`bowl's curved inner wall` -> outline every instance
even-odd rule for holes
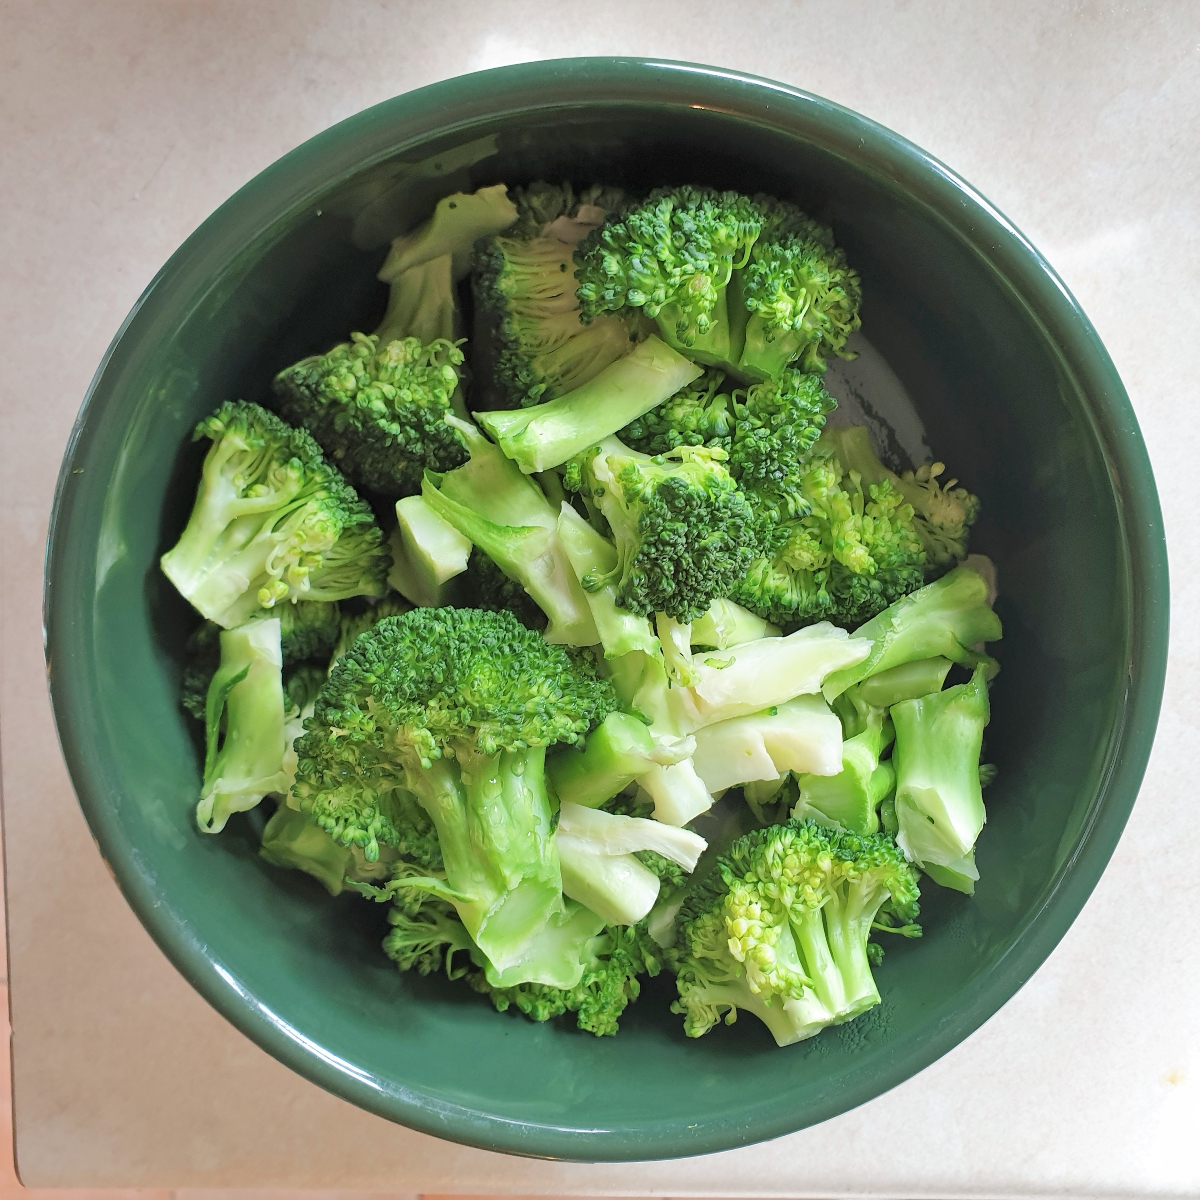
[[[1008,284],[924,209],[832,153],[720,113],[680,109],[647,117],[628,109],[501,120],[367,170],[279,222],[223,261],[231,247],[211,249],[216,276],[203,296],[158,295],[111,362],[92,413],[105,409],[78,464],[91,502],[76,512],[78,543],[98,546],[95,562],[78,564],[56,585],[94,659],[94,690],[76,709],[93,712],[105,753],[82,750],[148,876],[231,982],[254,997],[264,1021],[286,1021],[327,1060],[383,1091],[408,1092],[516,1121],[580,1129],[703,1130],[734,1121],[727,1143],[755,1140],[782,1104],[827,1116],[846,1087],[882,1072],[976,996],[1072,851],[1100,782],[1129,654],[1128,567],[1110,480],[1076,387]],[[272,869],[256,857],[252,821],[236,822],[217,839],[197,835],[191,819],[198,788],[197,749],[177,703],[178,653],[195,619],[155,566],[186,520],[200,453],[187,439],[194,422],[228,397],[262,398],[275,369],[371,324],[385,297],[373,277],[387,241],[448,190],[541,177],[642,185],[691,180],[795,197],[830,221],[865,283],[864,331],[887,358],[917,404],[934,450],[984,501],[972,546],[997,560],[1005,633],[987,748],[1000,777],[987,794],[990,821],[978,847],[982,881],[973,900],[928,886],[925,938],[891,947],[878,977],[885,1003],[862,1020],[781,1053],[752,1018],[690,1043],[668,1011],[670,981],[651,981],[614,1040],[498,1014],[463,986],[399,975],[378,950],[384,912],[352,897],[332,900],[308,878]]]

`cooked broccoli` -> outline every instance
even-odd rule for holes
[[[365,604],[353,610],[343,612],[340,619],[338,633],[330,654],[327,674],[331,674],[335,664],[354,644],[359,636],[376,625],[386,617],[403,615],[413,607],[403,599],[394,595],[390,595],[372,604]]]
[[[933,657],[905,663],[870,676],[844,694],[854,692],[857,699],[866,704],[879,708],[889,708],[900,701],[917,698],[941,690],[952,664],[948,658]]]
[[[828,676],[821,690],[831,702],[853,684],[900,665],[940,656],[970,668],[985,662],[993,675],[999,666],[972,647],[1002,638],[1001,622],[988,603],[988,584],[978,573],[967,567],[958,567],[941,578],[895,603],[855,630],[855,638],[871,639],[871,653],[859,662]]]
[[[522,409],[473,413],[475,418],[496,440],[504,452],[528,475],[559,466],[608,437],[630,421],[665,401],[700,375],[700,368],[653,336],[573,390],[544,403]]]
[[[844,348],[848,336],[860,327],[861,286],[857,272],[847,265],[843,251],[835,246],[830,229],[817,223],[793,205],[758,195],[755,199],[764,213],[762,231],[737,279],[739,297],[748,313],[738,368],[741,373],[760,380],[776,377],[794,360],[806,372],[824,372],[828,353],[851,358]]]
[[[791,822],[750,832],[736,841],[711,875],[693,884],[678,916],[679,942],[673,953],[680,999],[672,1007],[684,1016],[686,1034],[700,1037],[723,1017],[731,1024],[742,1007],[763,1020],[781,1047],[814,1035],[826,1026],[851,1020],[880,1001],[871,972],[868,939],[881,906],[912,922],[918,914],[918,875],[889,838],[880,835],[862,836],[825,829],[811,821]]]
[[[778,637],[781,633],[778,627],[771,624],[731,600],[718,598],[714,600],[705,614],[691,623],[691,646],[713,649],[724,649],[747,642],[769,637]]]
[[[759,615],[784,626],[826,618],[851,627],[874,615],[896,599],[921,586],[925,579],[925,551],[914,527],[912,510],[889,480],[867,485],[856,472],[846,472],[823,435],[807,458],[788,474],[786,457],[763,456],[775,480],[749,486],[746,493],[753,509],[761,552],[732,595]]]
[[[451,903],[498,976],[525,961],[538,935],[564,913],[544,772],[545,747],[579,740],[615,707],[615,696],[584,657],[574,658],[525,628],[509,613],[422,608],[376,624],[337,663],[297,748],[299,763],[294,793],[304,811],[342,843],[361,845],[369,862],[378,859],[380,845],[401,846],[401,832],[378,798],[402,786],[415,795],[435,823],[446,883],[436,890]]]
[[[898,476],[883,465],[874,452],[868,429],[861,427],[827,429],[821,439],[834,453],[847,471],[857,471],[865,486],[891,484],[913,511],[913,525],[925,550],[927,563],[932,569],[957,564],[966,556],[970,528],[979,513],[979,499],[964,488],[958,487],[956,479],[939,482],[945,468],[943,463],[935,462]]]
[[[537,183],[513,191],[519,218],[507,232],[481,242],[476,250],[472,277],[476,308],[477,331],[473,346],[488,401],[504,408],[536,403],[574,390],[632,349],[641,334],[637,321],[607,315],[585,325],[581,322],[572,257],[576,243],[604,220],[606,213],[621,204],[621,194],[613,189],[589,188],[577,196],[568,183],[560,186]]]
[[[575,254],[582,317],[586,321],[608,313],[644,314],[657,322],[663,339],[703,363],[734,368],[741,350],[736,333],[731,337],[731,318],[740,323],[740,314],[730,312],[727,288],[735,268],[743,267],[762,226],[763,213],[750,198],[734,193],[686,186],[658,189],[582,240]]]
[[[725,468],[723,450],[685,446],[653,458],[630,449],[614,437],[605,440],[586,462],[587,485],[612,530],[619,558],[617,603],[640,616],[659,611],[684,622],[705,614],[714,598],[731,596],[754,556],[753,524],[749,506]]]
[[[437,607],[463,602],[464,584],[462,577],[468,567],[473,547],[469,540],[434,511],[422,495],[402,497],[396,504],[397,525],[388,539],[394,562],[389,575],[389,583],[407,599],[420,606]]]
[[[262,608],[271,608],[286,600],[338,600],[357,595],[385,595],[390,556],[369,508],[326,460],[307,431],[292,428],[258,405],[238,401],[226,403],[196,427],[194,438],[211,438],[193,511],[178,543],[161,558],[162,569],[183,596],[206,617],[227,628],[242,624]]]
[[[593,646],[600,640],[586,598],[558,536],[559,509],[548,500],[544,492],[475,427],[451,417],[466,441],[471,457],[465,465],[445,474],[426,473],[422,494],[432,510],[460,532],[493,561],[507,577],[520,585],[546,614],[549,622],[545,636],[550,642],[581,646]]]
[[[197,823],[203,833],[221,832],[231,814],[255,807],[267,793],[287,791],[283,762],[286,749],[284,699],[279,619],[254,620],[220,634],[220,665],[208,687],[206,711],[206,747],[201,797],[196,810]]]
[[[633,613],[617,603],[618,559],[616,547],[564,501],[561,506],[558,524],[559,537],[571,566],[584,591],[606,658],[614,658],[636,651],[652,654],[661,653],[647,618]]]
[[[440,199],[431,218],[416,229],[395,239],[377,277],[390,285],[388,309],[376,333],[382,347],[394,340],[415,337],[426,344],[437,339],[457,339],[461,334],[453,286],[468,273],[472,250],[477,239],[498,233],[513,223],[518,214],[502,183],[470,194],[458,193]]]
[[[393,499],[418,492],[425,467],[444,472],[467,461],[467,450],[457,430],[445,421],[457,385],[464,354],[453,342],[441,338],[425,345],[414,337],[382,343],[377,336],[358,333],[325,354],[308,357],[278,373],[273,384],[276,405],[284,419],[307,430],[351,481]]]
[[[632,421],[618,432],[621,440],[635,449],[650,455],[664,454],[682,445],[701,445],[716,446],[728,451],[731,445],[734,425],[734,402],[730,394],[719,391],[725,380],[725,373],[714,368],[709,368],[692,383],[682,388],[666,401]]]
[[[986,819],[981,789],[979,762],[983,733],[990,716],[986,664],[980,663],[969,682],[930,695],[897,703],[890,710],[896,733],[895,751],[897,844],[937,882],[971,895],[978,873],[974,860],[974,845]]]
[[[691,873],[707,845],[703,838],[690,831],[643,817],[628,816],[562,801],[555,837],[561,866],[563,893],[603,918],[608,925],[633,925],[646,918],[659,897],[660,877],[635,856],[638,852],[653,852],[673,862],[683,870]]]
[[[469,558],[468,569],[462,579],[462,604],[489,611],[510,611],[529,629],[544,633],[548,625],[548,619],[545,613],[520,584],[507,576],[485,552],[473,547]]]
[[[489,996],[498,1011],[506,1011],[511,1005],[534,1020],[543,1021],[568,1013],[575,1013],[578,1027],[597,1036],[614,1035],[618,1030],[618,1022],[625,1009],[640,993],[639,975],[658,975],[662,965],[662,949],[647,932],[644,923],[634,926],[610,926],[586,944],[586,967],[579,982],[570,988],[558,988],[536,983],[525,983],[510,987],[493,987],[482,972],[469,975],[470,985]]]
[[[701,727],[695,734],[694,766],[710,793],[748,782],[779,779],[785,772],[792,771],[829,775],[839,770],[843,745],[841,724],[820,695],[801,695],[755,714],[731,718]]]

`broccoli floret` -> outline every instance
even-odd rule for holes
[[[705,614],[714,598],[731,596],[754,557],[754,526],[750,508],[725,467],[723,450],[683,445],[666,455],[651,457],[630,449],[614,437],[608,439],[587,459],[586,474],[591,493],[613,532],[619,560],[618,604],[639,616],[657,612],[685,622]]]
[[[701,376],[661,404],[632,421],[618,432],[621,440],[635,449],[650,455],[663,454],[682,445],[705,445],[730,450],[734,425],[734,404],[732,396],[719,390],[725,381],[725,372],[708,367]]]
[[[424,345],[415,337],[381,343],[377,336],[354,333],[350,342],[335,347],[326,354],[309,357],[280,372],[273,384],[276,404],[285,420],[307,429],[349,479],[391,499],[418,492],[425,467],[445,472],[467,461],[467,452],[460,434],[444,419],[457,386],[464,353],[451,341],[440,339]]]
[[[631,420],[663,402],[698,377],[700,368],[653,336],[573,390],[544,403],[522,409],[473,413],[474,417],[496,440],[504,452],[527,474],[539,473],[560,465],[607,438]]]
[[[979,875],[974,862],[974,845],[986,819],[982,795],[979,762],[983,733],[990,716],[986,664],[979,665],[968,683],[894,705],[890,711],[896,732],[895,749],[897,844],[936,881],[970,894]]]
[[[482,972],[468,976],[472,986],[488,995],[499,1012],[512,1006],[534,1020],[543,1021],[568,1013],[575,1013],[578,1027],[597,1036],[614,1035],[618,1030],[618,1022],[625,1009],[640,993],[639,975],[658,975],[662,965],[661,949],[642,925],[609,927],[587,944],[585,968],[578,984],[566,989],[534,983],[526,983],[511,987],[493,987]]]
[[[253,808],[270,792],[286,792],[288,785],[282,762],[287,748],[279,620],[256,620],[220,634],[220,664],[208,688],[206,708],[206,748],[201,796],[196,811],[197,824],[203,833],[221,832],[231,814]]]
[[[378,859],[380,845],[400,846],[402,832],[377,798],[401,786],[415,795],[435,825],[446,878],[445,893],[502,984],[529,980],[504,978],[505,970],[525,963],[539,934],[565,913],[544,770],[546,746],[577,741],[616,707],[611,685],[597,678],[589,661],[548,644],[509,614],[466,609],[422,608],[381,622],[360,637],[337,664],[296,747],[299,763],[294,794],[302,809],[342,843],[361,845],[369,862]]]
[[[748,312],[738,367],[741,373],[757,379],[775,378],[794,360],[803,371],[824,372],[828,353],[850,358],[855,356],[844,349],[848,336],[860,327],[861,284],[857,272],[847,265],[844,252],[834,244],[831,231],[788,203],[758,195],[756,201],[763,212],[763,228],[737,278],[739,298]]]
[[[940,656],[973,669],[982,661],[993,675],[999,665],[971,647],[1002,638],[1002,624],[988,603],[988,583],[974,570],[963,566],[898,601],[855,630],[855,638],[871,639],[871,654],[854,665],[830,675],[823,684],[823,693],[831,702],[852,685],[896,666]]]
[[[342,612],[336,638],[330,654],[327,673],[331,674],[335,664],[353,645],[359,636],[376,625],[386,617],[403,615],[411,610],[412,606],[398,596],[389,595],[373,604],[365,604],[358,608]]]
[[[884,904],[911,922],[918,914],[918,876],[891,839],[880,835],[862,836],[825,829],[811,821],[791,822],[750,832],[737,840],[708,877],[692,885],[678,916],[679,942],[673,954],[679,997],[672,1010],[684,1015],[686,1034],[700,1037],[723,1017],[731,1024],[742,1007],[762,1019],[781,1046],[813,1036],[824,1027],[853,1019],[880,1001],[870,968],[868,941],[877,914]]]
[[[935,462],[898,476],[883,465],[874,452],[868,431],[864,426],[826,430],[821,439],[836,455],[846,470],[859,472],[865,486],[889,483],[913,510],[913,526],[925,550],[929,568],[942,568],[961,562],[967,553],[969,530],[979,514],[980,500],[964,488],[958,487],[956,478],[941,482],[939,477],[946,471],[943,463]]]
[[[846,471],[823,436],[792,476],[746,491],[755,514],[757,534],[762,551],[733,594],[736,599],[765,618],[785,626],[824,618],[851,627],[881,611],[896,599],[920,587],[925,579],[925,551],[914,527],[912,510],[889,480],[867,485],[857,472]]]
[[[227,402],[196,428],[194,439],[209,438],[213,443],[206,456],[193,512],[178,543],[161,558],[162,569],[179,591],[202,615],[229,629],[250,619],[257,610],[300,599],[334,601],[357,595],[385,595],[390,556],[369,508],[323,456],[313,438],[304,430],[294,429],[256,404]]]
[[[581,241],[575,256],[581,312],[585,321],[607,313],[643,313],[657,322],[663,339],[703,363],[734,368],[741,352],[735,335],[731,338],[728,286],[734,269],[743,265],[762,228],[763,213],[750,198],[734,193],[686,186],[659,189]]]
[[[544,401],[574,390],[632,349],[641,334],[636,321],[606,315],[585,325],[580,319],[572,257],[576,242],[601,223],[622,198],[618,191],[591,187],[577,198],[569,184],[559,186],[538,183],[514,191],[519,217],[507,233],[482,241],[477,248],[472,275],[477,324],[477,369],[490,402],[507,408]]]
[[[385,317],[376,332],[381,346],[394,340],[415,337],[425,344],[441,338],[454,340],[461,336],[454,285],[468,273],[471,253],[476,240],[505,230],[518,216],[503,183],[470,194],[456,193],[439,201],[431,218],[413,231],[395,238],[377,277],[390,286],[389,301]]]
[[[451,418],[463,436],[471,456],[466,465],[444,474],[427,473],[421,491],[430,508],[486,554],[507,578],[520,585],[548,617],[546,639],[556,643],[581,646],[595,645],[600,639],[586,598],[558,536],[559,507],[551,503],[537,483],[527,476],[473,425]]]

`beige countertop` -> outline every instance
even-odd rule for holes
[[[0,496],[0,680],[17,1159],[25,1184],[58,1187],[295,1187],[389,1191],[786,1196],[1194,1196],[1200,1193],[1200,961],[1195,950],[1200,894],[1194,790],[1198,703],[1197,525],[1191,505],[1200,447],[1194,350],[1200,325],[1200,7],[1193,3],[724,3],[499,3],[68,2],[0,3],[0,182],[4,219],[0,226]],[[1127,383],[1157,471],[1171,548],[1175,606],[1172,655],[1162,722],[1143,792],[1109,869],[1073,929],[1030,983],[980,1031],[917,1077],[859,1110],[769,1145],[675,1163],[586,1166],[515,1159],[449,1145],[371,1117],[293,1075],[236,1032],[176,974],[128,910],[91,842],[58,753],[45,689],[39,611],[42,552],[56,471],[77,407],[107,344],[151,276],[193,228],[242,183],[307,137],[374,102],[450,75],[526,59],[623,52],[716,63],[802,85],[879,120],[932,152],[986,193],[1049,257],[1092,317]]]

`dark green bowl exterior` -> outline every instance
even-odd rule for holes
[[[1091,325],[1046,263],[1002,215],[945,167],[888,130],[821,99],[771,82],[681,63],[586,58],[507,68],[444,82],[379,105],[311,140],[253,180],[191,236],[154,280],[115,339],[86,398],[62,469],[47,560],[46,617],[50,678],[61,741],[86,818],[130,903],[176,967],[239,1029],[307,1078],[372,1111],[438,1137],[520,1154],[595,1161],[652,1159],[712,1152],[775,1137],[842,1113],[910,1077],[974,1031],[1030,977],[1074,920],[1109,859],[1134,801],[1152,743],[1163,683],[1168,630],[1166,553],[1152,473],[1126,393]],[[191,824],[199,777],[196,748],[177,703],[178,651],[194,619],[155,565],[186,519],[200,451],[187,440],[195,422],[227,397],[261,398],[275,369],[368,323],[383,304],[374,276],[384,240],[452,189],[542,176],[643,184],[691,180],[794,196],[830,220],[865,282],[864,330],[910,390],[937,452],[984,500],[972,545],[998,561],[1005,635],[987,749],[1000,770],[978,852],[982,879],[974,899],[929,887],[924,940],[891,948],[878,976],[884,1004],[859,1021],[782,1052],[751,1017],[690,1042],[669,1010],[670,978],[651,981],[614,1039],[498,1013],[463,986],[399,975],[379,951],[382,912],[350,896],[332,900],[309,880],[259,861],[250,821],[205,838]]]

